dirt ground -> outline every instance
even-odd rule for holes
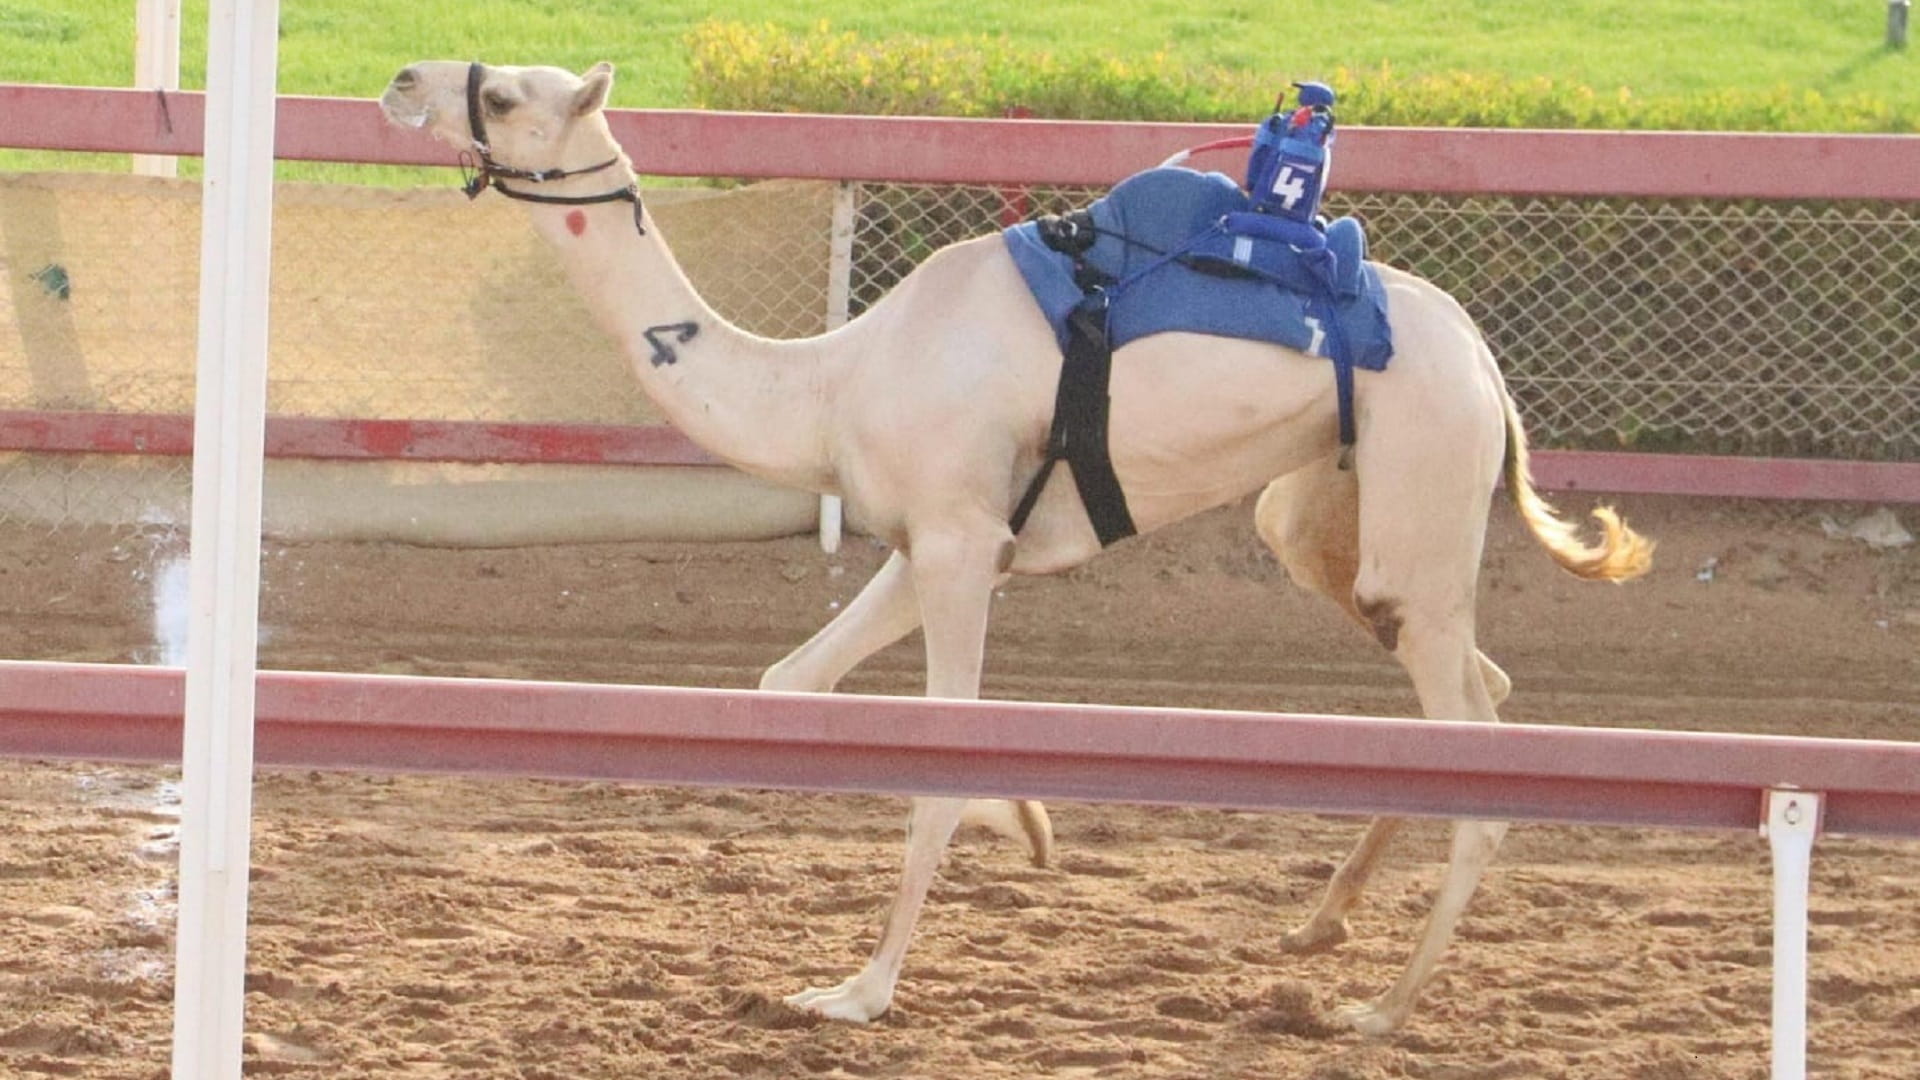
[[[1743,1080],[1765,1076],[1769,982],[1769,864],[1755,835],[1517,827],[1415,1018],[1399,1035],[1370,1041],[1324,1024],[1327,1008],[1380,992],[1399,972],[1445,855],[1444,826],[1423,823],[1398,842],[1340,950],[1285,957],[1277,939],[1304,915],[1361,825],[1352,819],[1056,804],[1057,864],[1035,870],[1013,844],[964,832],[935,885],[891,1013],[868,1027],[822,1022],[781,1005],[782,995],[849,975],[864,959],[895,886],[904,807],[893,799],[506,780],[265,773],[257,787],[248,1006],[248,1075],[343,1078],[930,1077]],[[1623,509],[1661,544],[1653,576],[1621,588],[1561,576],[1497,504],[1481,592],[1482,643],[1515,677],[1507,720],[1920,739],[1920,555],[1826,535],[1817,509],[1632,497]],[[798,538],[771,543],[450,550],[375,544],[269,545],[265,554],[263,666],[743,687],[850,598],[884,554],[858,538],[834,558]],[[1237,507],[1132,543],[1072,575],[1010,583],[997,601],[985,690],[992,697],[1399,715],[1416,707],[1398,668],[1327,603],[1290,588]],[[165,1076],[170,1036],[174,773],[96,763],[0,763],[0,1075],[145,1079]],[[1920,1076],[1920,844],[1835,837],[1817,849],[1812,913],[1811,1070],[1818,1077],[1899,1080]],[[0,537],[0,657],[116,661],[151,657],[152,538],[17,530]],[[920,674],[917,638],[874,658],[845,689],[910,694]]]

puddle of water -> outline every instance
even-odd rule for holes
[[[135,857],[154,866],[159,879],[128,894],[120,914],[127,924],[164,941],[177,919],[177,883],[173,875],[178,856],[182,790],[178,779],[149,777],[107,769],[75,775],[74,782],[84,805],[123,812],[132,811],[135,816],[123,819],[130,824],[145,821],[145,831],[135,849]],[[172,958],[166,945],[150,946],[143,943],[100,951],[93,959],[105,977],[116,979],[160,978],[171,970]]]
[[[177,862],[179,851],[181,810],[178,784],[168,782],[161,785],[157,795],[157,801],[147,809],[158,818],[169,819],[163,824],[156,824],[147,831],[145,842],[139,845],[137,853],[141,858],[158,863],[171,864]]]
[[[129,921],[143,929],[170,930],[177,919],[177,896],[173,885],[169,882],[158,887],[135,890],[131,909],[126,913]]]
[[[157,982],[170,978],[173,965],[171,955],[163,951],[137,947],[117,947],[100,951],[96,956],[96,969],[100,977],[114,983]]]
[[[178,857],[182,791],[179,781],[163,780],[153,787],[151,802],[143,808],[157,817],[167,819],[167,823],[156,825],[148,830],[146,842],[138,847],[138,853],[144,858],[162,862],[172,862]]]
[[[187,664],[190,615],[191,567],[187,529],[151,508],[142,515],[140,536],[130,543],[136,551],[144,550],[144,554],[135,560],[134,579],[148,583],[151,601],[151,644],[134,650],[133,661],[140,664],[181,667]],[[258,644],[264,646],[272,636],[270,628],[261,624],[256,631]]]
[[[192,618],[192,561],[186,545],[186,531],[173,523],[146,523],[146,533],[141,539],[149,550],[143,563],[134,570],[134,580],[147,580],[154,605],[154,639],[150,645],[134,651],[134,662],[167,667],[186,667],[186,627]],[[273,630],[266,625],[258,625],[256,643],[263,646],[273,639]]]
[[[142,514],[139,534],[115,550],[114,561],[131,561],[133,580],[147,584],[151,603],[150,644],[133,650],[132,659],[135,663],[183,667],[187,658],[190,583],[187,529],[151,507]]]

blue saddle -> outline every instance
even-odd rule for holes
[[[1150,334],[1181,331],[1266,341],[1330,359],[1341,369],[1384,370],[1393,352],[1384,292],[1376,270],[1365,262],[1365,237],[1358,221],[1346,217],[1324,228],[1255,212],[1236,182],[1224,175],[1171,167],[1152,169],[1127,178],[1087,209],[1095,237],[1078,260],[1107,279],[1108,331],[1113,349]],[[1076,281],[1076,257],[1049,247],[1037,222],[1005,229],[1004,241],[1064,349],[1068,341],[1067,316],[1088,294]]]

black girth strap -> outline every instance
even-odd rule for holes
[[[1045,460],[1014,511],[1008,525],[1016,535],[1023,529],[1057,461],[1067,460],[1085,510],[1103,547],[1135,534],[1135,528],[1108,452],[1109,390],[1112,354],[1106,327],[1107,296],[1096,289],[1074,308],[1068,318],[1069,335]]]

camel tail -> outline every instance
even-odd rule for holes
[[[1621,582],[1643,575],[1651,566],[1654,542],[1633,531],[1611,507],[1600,506],[1591,512],[1603,531],[1599,544],[1590,546],[1580,538],[1576,525],[1561,518],[1534,488],[1529,471],[1529,453],[1525,431],[1512,397],[1501,388],[1507,434],[1504,470],[1507,486],[1518,512],[1527,527],[1559,566],[1582,579]]]

